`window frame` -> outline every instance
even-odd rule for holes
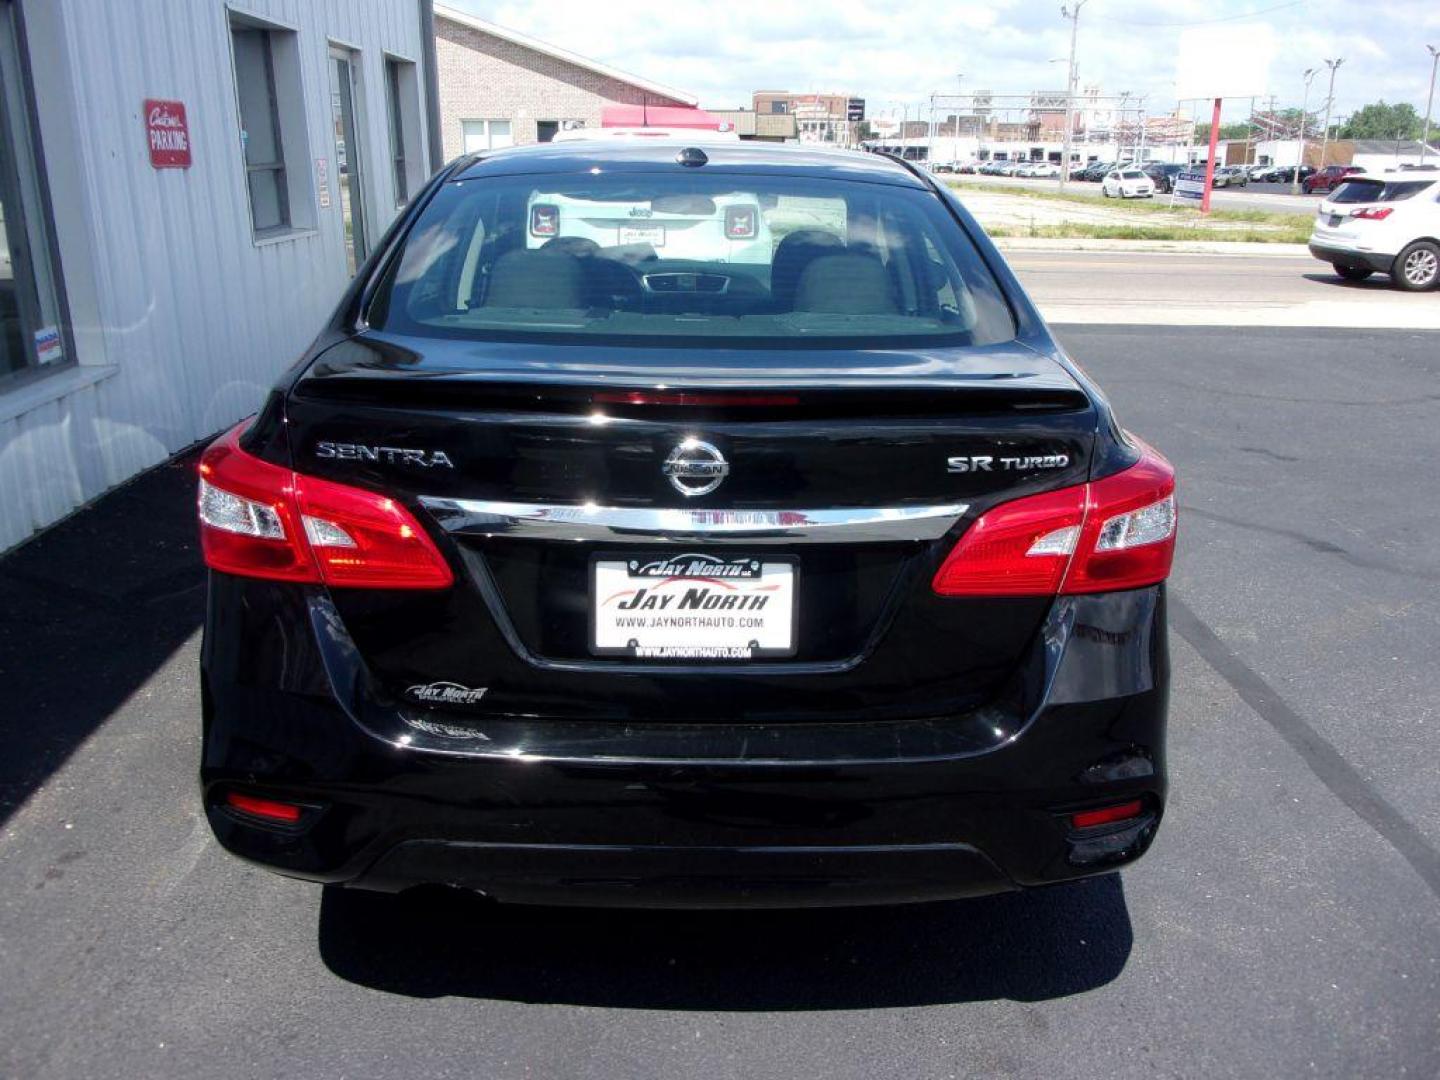
[[[515,122],[512,118],[498,117],[466,117],[460,119],[462,142],[462,152],[467,153],[478,153],[501,149],[516,145],[515,140]],[[484,124],[486,146],[478,149],[463,149],[466,143],[465,128],[467,124]],[[493,126],[497,123],[507,124],[509,131],[509,141],[502,147],[496,147],[493,142]]]
[[[22,9],[16,0],[0,0],[0,19],[4,19],[3,37],[14,52],[14,61],[0,85],[0,143],[7,152],[5,187],[12,187],[12,199],[21,205],[21,221],[4,223],[8,237],[20,234],[38,309],[26,313],[29,303],[21,301],[16,278],[24,365],[0,373],[0,404],[13,392],[83,366],[76,351],[47,175],[43,142],[36,112],[35,93]],[[57,361],[41,364],[34,352],[34,331],[53,325],[59,336],[63,356]],[[38,295],[43,288],[54,306],[54,324],[45,323],[44,300]],[[14,399],[0,406],[0,413],[14,405]],[[11,251],[12,273],[16,262]],[[91,371],[110,370],[92,367]]]
[[[229,41],[232,89],[243,194],[248,211],[252,242],[257,246],[316,233],[318,224],[312,175],[306,91],[298,28],[256,16],[232,4],[224,8]],[[264,33],[264,66],[270,120],[274,128],[278,161],[250,163],[247,159],[245,113],[242,105],[240,68],[236,52],[236,33],[242,31],[258,31]],[[285,217],[279,225],[257,227],[250,179],[252,172],[268,172],[276,177],[277,201],[284,203]]]

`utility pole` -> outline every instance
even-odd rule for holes
[[[1299,194],[1300,170],[1304,166],[1306,141],[1308,130],[1308,96],[1313,78],[1319,69],[1311,68],[1304,72],[1305,89],[1302,101],[1302,108],[1299,123],[1299,155],[1294,173],[1292,177],[1291,195]]]
[[[1336,70],[1345,62],[1343,57],[1332,60],[1327,59],[1323,62],[1329,67],[1330,73],[1326,104],[1325,123],[1322,140],[1322,151],[1319,163],[1319,169],[1323,170],[1326,165],[1326,157],[1328,149],[1331,110],[1333,105],[1333,90]]]
[[[1069,177],[1071,166],[1071,151],[1073,132],[1074,101],[1076,90],[1076,52],[1078,33],[1078,21],[1081,10],[1088,0],[1075,0],[1073,8],[1062,6],[1062,17],[1069,19],[1072,23],[1072,30],[1069,56],[1064,135],[1059,190],[1064,191]]]
[[[1432,72],[1427,100],[1427,108],[1424,126],[1424,134],[1422,138],[1421,164],[1424,164],[1429,148],[1428,142],[1429,138],[1437,69],[1440,64],[1440,49],[1433,45],[1425,46],[1432,57]]]

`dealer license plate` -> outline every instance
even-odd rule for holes
[[[664,247],[666,239],[666,227],[662,224],[639,224],[619,226],[619,241],[621,245],[648,243],[654,247]]]
[[[680,659],[702,661],[730,661],[794,655],[797,618],[795,560],[781,557],[688,552],[675,555],[649,554],[597,559],[591,565],[591,650],[596,654],[648,659]]]

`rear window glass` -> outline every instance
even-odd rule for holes
[[[1434,180],[1412,181],[1385,181],[1368,179],[1348,179],[1341,183],[1330,196],[1331,203],[1359,203],[1400,201],[1407,199],[1432,186]]]
[[[725,174],[592,173],[467,179],[446,184],[426,208],[376,293],[368,316],[371,327],[400,334],[498,340],[544,340],[831,347],[935,343],[984,345],[1012,339],[1016,328],[1002,292],[970,240],[933,192],[905,187],[823,179]]]
[[[1144,178],[1144,173],[1136,170],[1126,170],[1121,174],[1123,179],[1140,179]]]

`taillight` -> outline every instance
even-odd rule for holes
[[[1384,220],[1393,213],[1394,207],[1372,207],[1356,210],[1352,215],[1353,218],[1371,220]]]
[[[242,576],[334,586],[397,589],[438,589],[454,583],[450,568],[421,526],[403,506],[380,494],[297,473],[256,458],[238,446],[243,423],[217,439],[201,456],[198,507],[203,555],[209,568]]]
[[[937,572],[932,583],[935,593],[947,596],[1051,596],[1126,590],[1154,584],[1166,579],[1172,565],[1177,522],[1173,468],[1156,451],[1141,442],[1142,457],[1135,465],[1101,480],[1006,502],[985,512],[966,531]]]
[[[531,207],[530,230],[532,235],[538,237],[552,237],[559,234],[559,209],[556,205],[542,204],[537,204]]]
[[[728,239],[750,239],[756,235],[758,212],[756,207],[750,206],[731,206],[725,210],[725,234]]]

